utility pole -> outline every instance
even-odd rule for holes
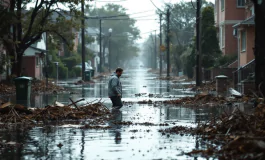
[[[170,77],[170,25],[169,27],[170,23],[170,12],[168,8],[167,10],[167,16],[166,14],[167,18],[167,40],[166,38],[167,45],[166,50],[167,48],[167,77]]]
[[[99,50],[100,54],[100,63],[99,72],[102,73],[102,59],[103,61],[102,52],[102,19],[100,19],[99,21],[100,25],[99,23],[100,27],[99,25],[100,29],[99,38],[100,52]]]
[[[85,80],[85,15],[84,11],[85,1],[83,0],[81,2],[81,7],[82,17],[81,22],[82,28],[81,33],[82,45],[81,43],[82,47],[81,45],[82,49],[82,80]]]
[[[162,45],[162,14],[160,14],[160,48]],[[163,58],[161,48],[160,50],[160,78],[162,75],[162,56]]]
[[[200,14],[201,10],[201,0],[197,0],[197,4],[196,17],[196,86],[200,86],[201,84],[201,73],[200,58],[201,58],[200,55],[200,47],[201,49],[200,42],[200,24],[201,18]]]
[[[154,62],[155,60],[154,68],[157,69],[157,38],[156,29],[155,31],[155,55]]]

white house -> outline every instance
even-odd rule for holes
[[[43,33],[41,39],[29,47],[24,53],[23,57],[22,70],[22,74],[25,76],[33,77],[38,79],[42,79],[43,78],[43,74],[44,60],[46,53],[46,33]]]

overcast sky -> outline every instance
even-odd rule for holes
[[[112,3],[119,4],[128,9],[128,14],[138,13],[139,12],[143,12],[145,13],[135,14],[130,17],[137,17],[136,19],[140,21],[137,21],[136,26],[140,29],[142,38],[137,42],[143,42],[146,37],[152,32],[154,33],[154,29],[155,30],[159,31],[159,18],[156,14],[156,8],[152,3],[150,0],[95,0],[92,4],[97,7],[100,7],[108,3]],[[159,8],[163,8],[165,2],[168,3],[166,2],[175,3],[183,1],[181,0],[153,0],[153,3]],[[213,2],[214,4],[214,0],[207,0]],[[190,3],[190,0],[182,0],[185,1],[189,1]]]

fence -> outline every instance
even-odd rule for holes
[[[233,73],[234,87],[238,89],[239,91],[240,89],[238,87],[239,84],[240,86],[241,81],[249,78],[248,77],[248,76],[253,73],[255,73],[255,59],[254,59],[245,65],[241,67],[237,70],[234,72]]]

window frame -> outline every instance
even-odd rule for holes
[[[245,8],[246,3],[245,0],[236,0],[236,3],[237,3],[237,8]],[[240,5],[242,3],[242,5]],[[239,3],[241,3],[239,4]]]
[[[220,1],[221,5],[220,3],[220,8],[222,12],[225,10],[225,0],[222,0]]]
[[[247,46],[247,34],[246,30],[242,30],[241,33],[240,38],[241,36],[241,52],[246,52]]]
[[[220,41],[220,47],[221,49],[225,48],[225,25],[221,25],[223,26],[220,26],[220,35],[219,33]]]
[[[251,16],[255,15],[255,7],[253,5],[250,9],[251,11]]]
[[[37,68],[40,64],[40,57],[38,56],[36,56],[36,66]]]

